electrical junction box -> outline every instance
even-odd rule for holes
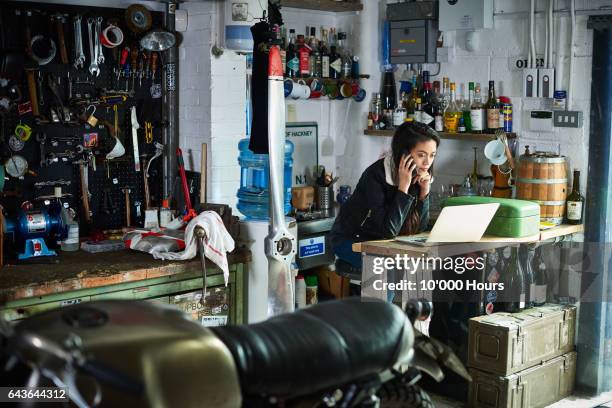
[[[408,2],[394,3],[387,5],[387,18],[389,22],[390,52],[390,63],[395,64],[422,63],[436,63],[436,43],[438,36],[437,1],[422,1],[420,2]]]
[[[534,131],[549,132],[553,131],[553,111],[531,111],[529,119],[529,130]]]
[[[454,30],[467,30],[488,29],[493,28],[493,0],[439,0],[439,29],[443,31]]]

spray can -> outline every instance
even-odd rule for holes
[[[505,132],[512,132],[512,126],[513,128],[512,121],[513,107],[511,103],[504,103],[502,106],[502,110],[504,119],[503,128]]]

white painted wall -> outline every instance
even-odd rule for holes
[[[181,145],[189,154],[188,165],[198,170],[200,157],[200,143],[209,142],[209,197],[211,201],[235,203],[235,195],[239,185],[239,174],[237,141],[244,136],[244,92],[246,71],[243,57],[227,50],[220,58],[211,57],[210,48],[215,41],[219,17],[215,7],[219,2],[185,2],[180,6],[189,12],[189,28],[181,48],[181,123]],[[579,14],[577,21],[575,72],[573,78],[575,108],[584,111],[584,125],[582,129],[556,129],[553,133],[531,132],[525,126],[523,108],[532,109],[539,107],[540,103],[521,99],[520,84],[521,72],[509,70],[511,58],[527,54],[527,20],[528,0],[495,0],[494,29],[480,32],[480,47],[475,53],[465,50],[465,32],[445,32],[445,45],[454,45],[456,52],[454,63],[441,63],[440,74],[432,79],[440,80],[444,74],[457,82],[479,81],[485,91],[489,79],[495,80],[497,93],[511,97],[514,107],[514,129],[519,135],[520,153],[525,144],[541,149],[561,149],[561,153],[569,156],[571,165],[582,170],[582,187],[585,191],[587,162],[592,51],[592,33],[586,29],[587,16]],[[365,0],[363,12],[338,14],[286,8],[282,10],[286,28],[295,28],[297,33],[303,33],[306,26],[334,26],[349,33],[350,45],[360,57],[360,71],[372,76],[360,82],[369,95],[364,102],[317,100],[287,102],[296,105],[297,121],[315,121],[319,123],[319,144],[320,162],[341,178],[338,184],[355,185],[364,169],[388,149],[390,139],[363,135],[371,94],[379,91],[381,80],[380,34],[387,0]],[[437,183],[458,183],[473,167],[473,147],[479,147],[479,172],[489,174],[488,165],[482,153],[484,142],[459,142],[444,140],[436,163]],[[604,8],[612,5],[610,0],[576,0],[576,10]],[[536,37],[538,52],[543,53],[543,25],[538,16]],[[567,9],[569,0],[557,0],[557,9]],[[399,66],[396,74],[397,86],[405,67]],[[569,28],[567,13],[557,13]],[[537,0],[538,9],[543,9],[544,1]],[[427,65],[433,73],[438,69],[435,65]],[[569,44],[569,34],[563,41]]]

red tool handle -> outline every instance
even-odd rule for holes
[[[195,214],[193,209],[191,203],[189,192],[184,165],[184,163],[181,149],[177,147],[176,152],[179,172],[181,179],[182,186],[187,212],[187,217],[191,217],[192,214]]]
[[[130,51],[128,47],[126,47],[121,51],[120,64],[121,66],[125,65],[126,62],[128,58]]]

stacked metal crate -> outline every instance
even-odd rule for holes
[[[544,407],[573,393],[576,367],[575,336],[576,320],[576,306],[569,306],[548,304],[543,306],[528,309],[518,313],[499,313],[471,318],[469,324],[469,345],[468,366],[473,380],[470,386],[469,399],[469,406],[483,408],[521,408]]]

